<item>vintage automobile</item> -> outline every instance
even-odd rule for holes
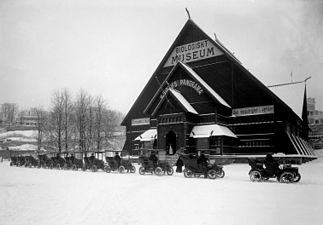
[[[168,175],[173,175],[174,171],[172,167],[173,163],[172,160],[169,159],[163,154],[164,150],[152,149],[148,150],[144,150],[142,154],[141,154],[139,158],[139,162],[141,166],[139,168],[139,174],[142,175],[147,174],[145,173],[155,174],[159,176],[167,174]]]
[[[90,170],[93,172],[97,172],[100,169],[104,171],[106,167],[104,161],[100,159],[95,157],[94,152],[90,157],[84,156],[84,161],[82,169],[83,171]]]
[[[64,158],[59,155],[61,154],[57,153],[56,156],[51,157],[51,163],[49,167],[51,169],[55,168],[56,169],[62,169],[66,162]]]
[[[130,172],[131,173],[135,173],[136,169],[134,165],[132,163],[130,159],[122,158],[119,159],[115,157],[106,157],[106,160],[107,164],[105,170],[105,171],[109,173],[112,171],[117,171],[120,173]]]
[[[279,161],[275,162],[273,162],[273,167],[266,167],[265,164],[266,164],[264,160],[250,159],[248,159],[249,165],[251,166],[251,170],[249,172],[249,177],[251,181],[256,182],[266,181],[270,179],[271,178],[276,178],[278,182],[285,183],[299,182],[301,178],[301,176],[299,172],[297,167],[292,167],[292,165],[287,163],[280,164]]]
[[[222,166],[220,166],[215,163],[211,164],[208,160],[206,163],[200,163],[196,154],[183,154],[180,156],[182,160],[185,167],[184,171],[183,172],[185,177],[187,178],[205,176],[203,177],[213,179],[218,178],[223,178],[225,175],[225,173]]]

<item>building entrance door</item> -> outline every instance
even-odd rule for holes
[[[172,155],[176,153],[177,147],[177,136],[175,132],[173,131],[169,131],[166,136],[166,151],[168,155]]]

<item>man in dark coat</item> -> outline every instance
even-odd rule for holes
[[[91,164],[92,163],[93,165],[95,158],[94,154],[93,152],[89,158]]]
[[[204,154],[202,152],[201,154],[198,158],[197,160],[198,166],[203,173],[204,173],[204,177],[207,178],[207,160]]]
[[[271,176],[275,174],[278,174],[280,169],[279,170],[279,165],[272,156],[271,154],[267,154],[264,162],[265,166],[265,171],[268,176]]]
[[[116,163],[117,168],[119,168],[121,159],[118,153],[119,152],[117,152],[114,157],[114,159]]]
[[[152,161],[155,168],[157,165],[158,157],[157,159],[155,152],[151,152],[151,154],[149,158],[149,161]]]
[[[181,157],[179,157],[176,163],[177,168],[176,169],[177,174],[178,173],[182,173],[183,161],[182,162]]]

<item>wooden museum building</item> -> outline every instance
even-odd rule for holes
[[[143,149],[165,150],[167,155],[173,155],[179,150],[189,152],[207,151],[212,155],[222,156],[229,155],[263,155],[269,153],[280,153],[288,155],[297,155],[307,158],[315,157],[311,148],[307,141],[308,131],[306,101],[304,106],[304,96],[306,98],[306,82],[297,82],[286,85],[267,87],[252,75],[226,47],[216,38],[211,38],[190,19],[189,19],[184,26],[128,113],[121,124],[126,127],[126,141],[122,151],[132,154],[138,154],[138,150]],[[296,106],[289,104],[287,95],[291,95],[287,88],[293,88],[292,99],[299,98]],[[295,90],[299,90],[300,95],[295,95]]]

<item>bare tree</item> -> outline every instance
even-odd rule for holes
[[[63,128],[64,138],[63,142],[65,147],[65,151],[68,151],[69,147],[69,144],[71,140],[72,130],[71,132],[72,126],[72,118],[73,108],[73,104],[70,92],[66,89],[64,89],[63,91],[62,89],[63,111]]]
[[[88,115],[91,104],[91,98],[89,94],[83,90],[80,90],[75,103],[75,115],[77,131],[78,131],[79,147],[81,151],[85,152],[88,150],[87,137],[88,120]]]
[[[9,128],[12,125],[15,120],[16,116],[18,112],[18,108],[17,104],[13,103],[3,103],[1,106],[1,113],[3,118],[1,119],[9,125]]]
[[[52,98],[52,106],[50,123],[51,127],[51,135],[50,135],[54,142],[54,144],[58,149],[59,154],[62,150],[62,138],[64,129],[63,125],[64,107],[64,97],[61,91],[55,91]]]
[[[95,123],[94,127],[95,131],[94,130],[95,136],[96,149],[99,150],[101,149],[102,141],[103,136],[105,136],[103,131],[103,127],[104,123],[103,122],[104,118],[103,113],[106,108],[104,100],[101,95],[95,98]]]

